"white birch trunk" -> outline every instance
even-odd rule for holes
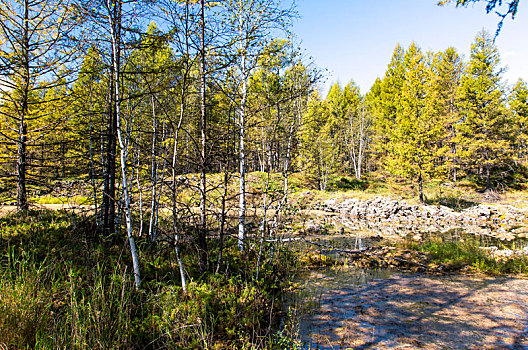
[[[115,111],[117,119],[117,134],[120,150],[121,165],[123,198],[124,203],[126,227],[132,256],[135,285],[138,289],[141,281],[140,277],[139,260],[132,231],[132,227],[130,203],[129,191],[127,179],[127,164],[128,147],[123,140],[120,110],[120,62],[120,37],[121,3],[117,3],[112,6],[118,6],[117,12],[117,18],[110,18],[112,44],[112,48],[115,59],[114,61],[115,105]],[[108,8],[112,8],[111,3]]]
[[[151,182],[152,190],[151,209],[151,213],[149,223],[149,230],[148,235],[150,239],[154,242],[156,233],[155,232],[155,222],[156,206],[157,192],[156,194],[157,186],[157,165],[158,165],[156,153],[157,131],[157,125],[156,118],[154,101],[154,97],[151,95],[152,118],[153,138],[152,136],[151,165]]]

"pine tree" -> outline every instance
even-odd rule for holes
[[[36,140],[41,137],[42,125],[38,125],[45,115],[39,111],[39,105],[47,101],[41,98],[50,90],[64,84],[64,79],[71,71],[68,67],[74,52],[74,44],[69,40],[76,25],[74,13],[68,0],[45,0],[41,1],[23,0],[0,0],[0,41],[1,45],[0,56],[0,102],[2,106],[1,112],[12,134],[3,134],[3,141],[14,146],[16,155],[8,155],[9,160],[15,158],[15,173],[17,188],[17,205],[19,210],[26,211],[29,207],[27,188],[31,168],[30,159],[30,152]]]
[[[461,80],[459,105],[462,121],[457,126],[456,142],[461,146],[459,154],[467,173],[478,173],[479,177],[485,176],[486,189],[491,189],[493,171],[507,160],[510,146],[506,134],[505,126],[506,118],[504,102],[504,93],[501,79],[503,71],[500,67],[500,56],[491,36],[483,30],[476,37],[471,49],[471,55]]]
[[[441,170],[438,160],[442,158],[444,150],[439,141],[443,135],[443,125],[437,121],[434,111],[433,94],[431,94],[431,74],[427,57],[413,42],[403,57],[404,80],[397,105],[396,121],[393,125],[389,146],[392,150],[388,157],[387,168],[390,173],[412,179],[418,182],[420,202],[424,202],[423,181]]]
[[[329,113],[327,104],[323,101],[318,93],[314,93],[309,98],[308,105],[305,112],[302,117],[302,123],[299,137],[303,147],[299,155],[300,161],[304,165],[304,170],[313,181],[317,182],[317,188],[325,191],[329,174],[333,172],[337,155],[336,148],[333,146],[327,121],[327,117]]]
[[[373,156],[383,168],[386,158],[391,151],[389,144],[393,130],[393,126],[396,121],[396,117],[400,95],[404,81],[404,73],[403,58],[405,51],[399,44],[395,49],[385,74],[382,80],[377,80],[372,88],[368,98],[372,107],[374,116],[373,123],[373,129],[374,133],[372,143]]]
[[[524,80],[520,79],[515,86],[510,96],[509,104],[510,108],[510,123],[512,135],[511,136],[513,149],[515,154],[514,157],[525,162],[525,164],[528,160],[528,85]]]
[[[444,146],[450,149],[449,153],[444,161],[449,163],[451,180],[457,181],[457,145],[455,141],[456,133],[456,126],[460,121],[460,117],[457,106],[458,93],[463,66],[461,58],[454,47],[446,50],[435,55],[434,54],[432,70],[433,70],[434,82],[431,93],[434,94],[436,112],[438,113],[439,122],[444,125],[446,133],[446,138],[442,141]]]

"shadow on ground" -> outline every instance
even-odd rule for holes
[[[341,283],[338,275],[331,277],[331,283],[324,283],[324,277],[319,276],[320,308],[316,310],[301,323],[300,334],[309,349],[497,349],[528,349],[528,280],[508,278],[481,278],[465,276],[441,276],[405,275],[395,274],[386,279],[375,279],[362,284]]]

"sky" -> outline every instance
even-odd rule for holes
[[[442,51],[451,46],[464,56],[465,62],[469,59],[471,45],[477,33],[483,29],[494,35],[500,18],[494,14],[486,14],[484,0],[466,8],[452,5],[442,7],[436,5],[437,0],[296,0],[297,8],[300,18],[296,19],[292,29],[306,56],[311,57],[318,68],[327,69],[325,81],[321,83],[321,90],[325,96],[333,82],[338,82],[343,86],[352,80],[358,84],[363,94],[369,90],[377,77],[383,77],[397,43],[406,48],[414,41],[423,51]],[[514,85],[519,77],[528,82],[528,8],[522,7],[528,2],[521,1],[515,19],[507,18],[500,33],[495,42],[499,50],[502,66],[508,67],[504,77],[510,85]]]

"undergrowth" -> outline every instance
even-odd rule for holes
[[[96,231],[92,219],[65,212],[34,211],[26,215],[15,214],[0,218],[0,348],[15,349],[218,349],[282,348],[294,346],[293,336],[282,332],[277,333],[281,311],[281,298],[294,272],[297,256],[287,250],[275,249],[273,262],[269,261],[261,266],[259,280],[255,279],[256,254],[252,250],[242,253],[236,249],[236,242],[228,242],[220,275],[210,272],[203,275],[196,274],[196,260],[190,244],[184,248],[185,261],[190,280],[187,293],[182,290],[172,248],[159,243],[154,245],[138,239],[143,277],[141,289],[135,290],[126,240],[121,236],[104,240]],[[217,259],[212,246],[211,265]]]
[[[495,275],[502,274],[528,274],[528,256],[513,256],[501,258],[492,257],[480,247],[480,241],[476,239],[467,238],[455,241],[444,241],[439,237],[426,239],[424,242],[408,242],[405,244],[406,248],[426,253],[429,255],[432,263],[443,265],[447,270],[455,271],[463,269]]]

